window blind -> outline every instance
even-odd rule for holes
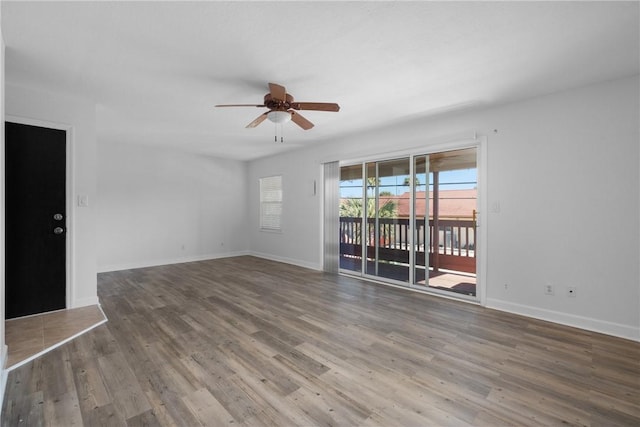
[[[340,171],[339,164],[337,161],[324,164],[324,227],[323,258],[323,267],[324,271],[332,273],[338,273],[339,269],[339,200],[339,175]]]
[[[268,177],[260,178],[260,228],[270,230],[281,230],[282,204],[282,176],[272,176]]]

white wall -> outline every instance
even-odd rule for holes
[[[101,141],[98,145],[98,271],[108,271],[213,258],[247,253],[248,241],[246,214],[246,163],[207,157],[137,145]]]
[[[250,235],[250,250],[254,255],[315,269],[321,269],[321,244],[322,238],[320,225],[322,192],[321,177],[321,166],[317,159],[321,152],[309,151],[297,151],[255,162],[250,164],[248,185],[249,205],[249,220],[247,225]],[[259,178],[282,174],[283,200],[282,232],[264,231],[259,230]],[[316,184],[316,194],[314,194],[314,180]]]
[[[639,203],[640,186],[639,167],[639,79],[635,76],[489,109],[461,112],[407,122],[317,146],[251,162],[249,168],[250,251],[257,254],[315,268],[321,267],[321,196],[310,196],[312,181],[321,179],[319,163],[423,146],[456,135],[479,133],[488,137],[488,158],[487,183],[488,205],[500,202],[500,212],[485,213],[488,223],[488,240],[486,297],[488,306],[611,334],[640,340]],[[283,233],[261,233],[258,228],[258,177],[283,174],[284,200]],[[544,295],[543,286],[548,283],[555,285],[555,296]],[[566,294],[566,286],[577,286],[577,297],[569,298]]]
[[[79,194],[88,196],[89,206],[80,208],[74,203],[69,217],[72,221],[69,236],[72,245],[71,264],[72,264],[70,306],[74,308],[97,303],[96,269],[95,214],[95,200],[96,134],[96,121],[95,104],[85,100],[13,85],[5,84],[5,111],[8,115],[36,121],[71,126],[73,152],[71,165],[67,164],[67,168],[71,169],[73,185],[72,194],[68,195],[74,202]]]

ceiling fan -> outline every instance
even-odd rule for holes
[[[267,118],[274,123],[285,123],[291,120],[303,129],[306,130],[313,128],[314,124],[299,114],[296,110],[308,110],[338,112],[340,108],[337,103],[301,102],[294,102],[294,97],[287,93],[285,87],[274,83],[269,83],[269,88],[270,92],[265,95],[263,104],[233,104],[217,105],[214,107],[265,107],[270,110],[262,114],[246,126],[246,128],[253,128],[257,126]]]

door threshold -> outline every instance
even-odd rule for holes
[[[104,323],[108,320],[99,305],[94,305],[73,309],[59,310],[7,320],[5,322],[5,342],[8,347],[7,369],[12,370],[64,344]]]
[[[359,279],[364,281],[383,285],[424,294],[472,304],[476,305],[480,305],[480,301],[475,297],[474,297],[459,293],[453,293],[436,289],[426,288],[421,288],[414,285],[405,285],[397,284],[378,279],[374,277],[352,274],[350,272],[341,270],[338,274],[347,277]]]

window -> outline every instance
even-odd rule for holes
[[[269,177],[260,178],[260,228],[267,230],[281,230],[282,202],[282,176],[273,176]]]

